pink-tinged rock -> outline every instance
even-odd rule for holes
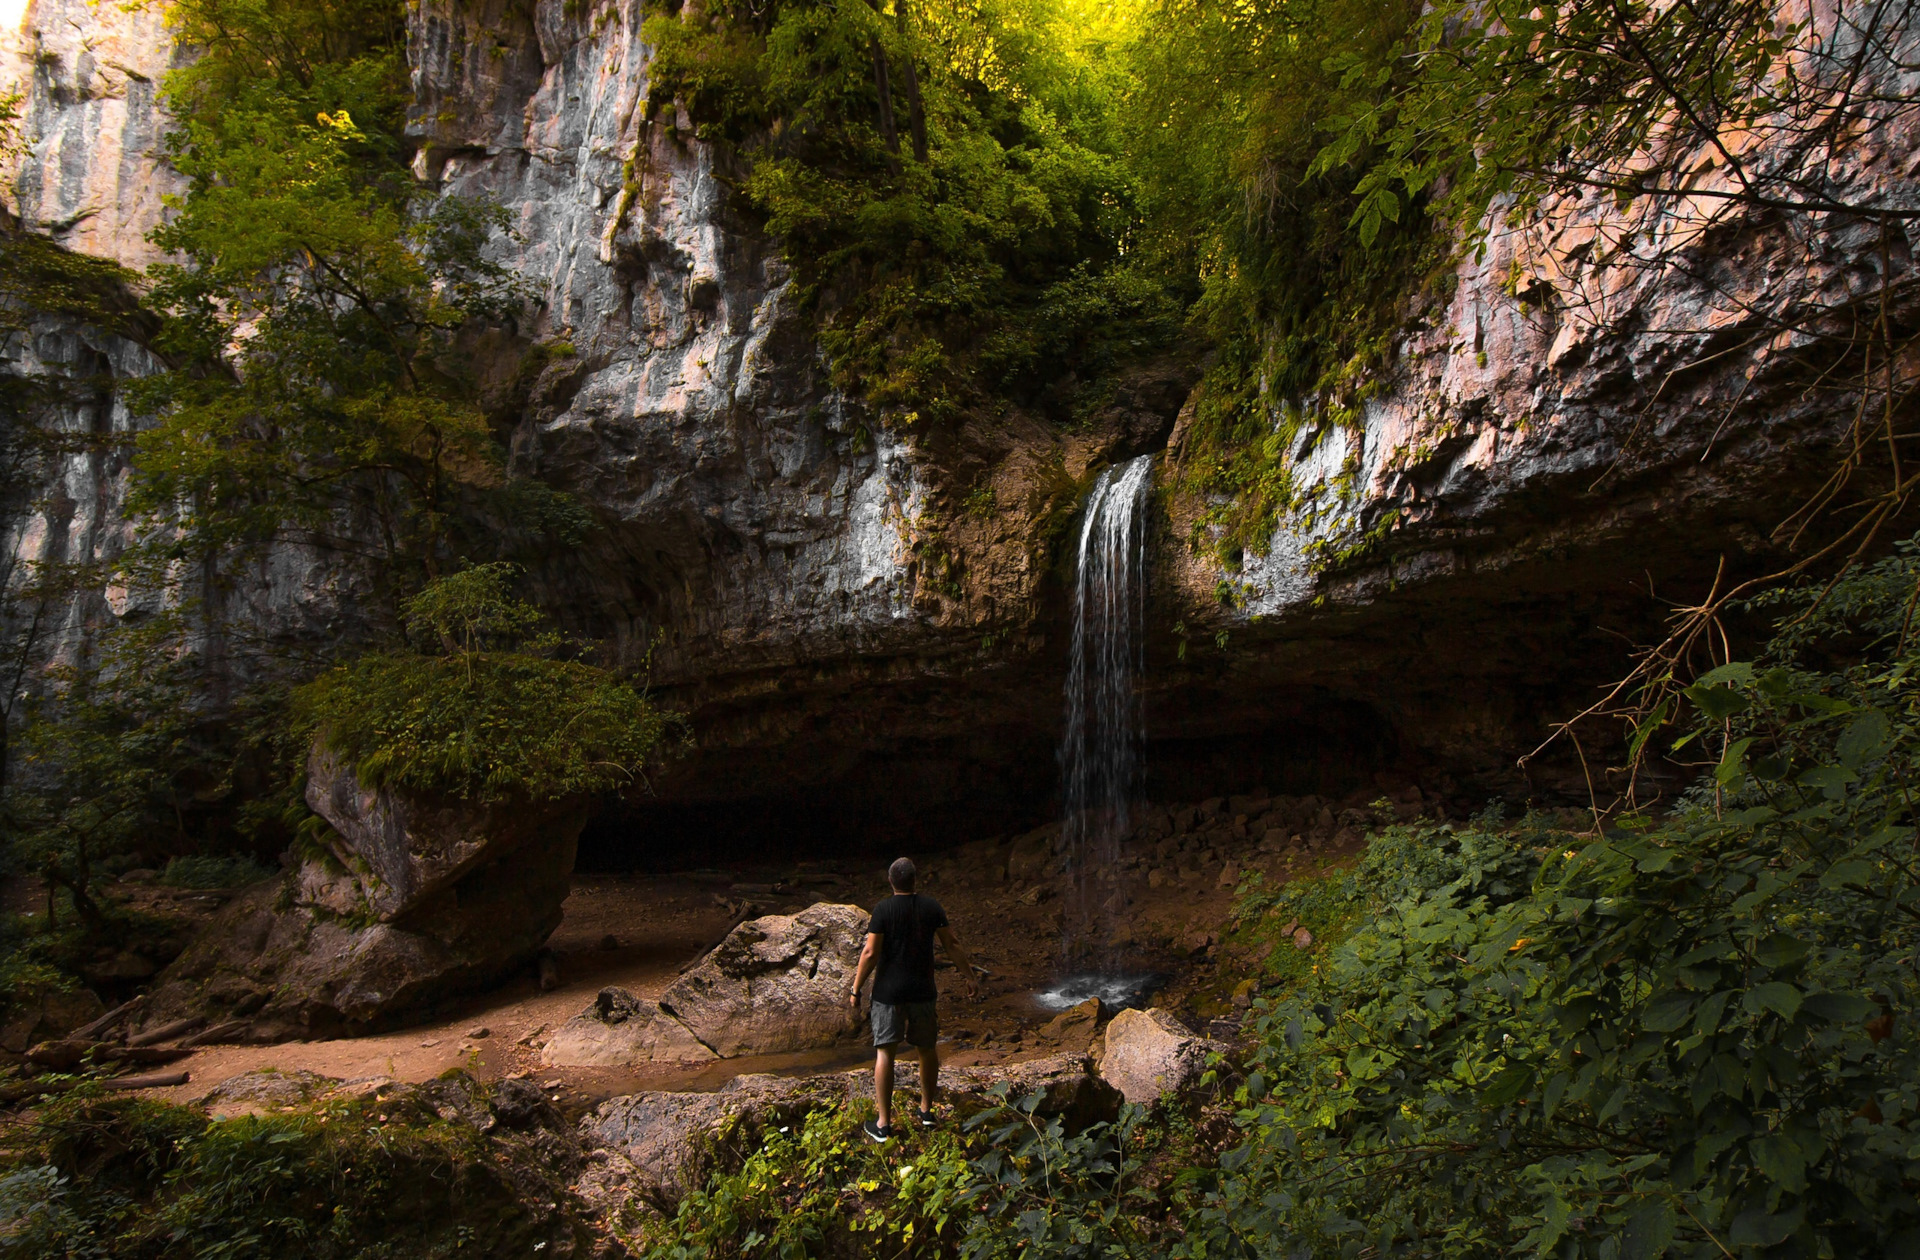
[[[1197,1084],[1207,1070],[1209,1055],[1229,1050],[1227,1046],[1195,1034],[1165,1010],[1132,1010],[1121,1011],[1108,1025],[1099,1070],[1100,1076],[1120,1091],[1129,1103],[1148,1105],[1169,1094],[1179,1094]]]

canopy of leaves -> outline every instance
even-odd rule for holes
[[[1303,504],[1289,473],[1294,448],[1304,435],[1357,422],[1359,403],[1386,381],[1394,347],[1449,252],[1445,232],[1436,235],[1418,200],[1384,230],[1361,231],[1353,219],[1366,150],[1334,162],[1322,158],[1328,121],[1346,111],[1366,108],[1409,71],[1400,59],[1414,11],[1390,0],[1263,0],[1251,4],[1172,0],[1148,16],[1134,51],[1135,80],[1125,116],[1129,151],[1142,188],[1142,250],[1169,270],[1193,276],[1201,294],[1193,314],[1217,353],[1181,451],[1180,480],[1186,489],[1220,497],[1201,523],[1218,554],[1264,548],[1280,515]],[[1373,69],[1379,82],[1341,73],[1334,62]]]
[[[483,801],[556,799],[628,786],[661,744],[667,722],[643,696],[609,672],[582,662],[553,658],[566,644],[553,635],[535,635],[539,613],[507,592],[508,565],[478,566],[431,583],[405,606],[408,623],[423,641],[442,650],[436,656],[408,650],[371,653],[321,675],[294,692],[295,736],[317,735],[352,764],[362,783],[450,793]]]

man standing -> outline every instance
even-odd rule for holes
[[[887,874],[893,894],[874,907],[848,1000],[857,1012],[860,990],[877,965],[871,1004],[871,1028],[876,1051],[875,1082],[876,1117],[862,1127],[870,1141],[885,1142],[892,1138],[891,1111],[894,1048],[904,1040],[918,1049],[921,1070],[919,1122],[923,1128],[933,1127],[938,1068],[934,943],[936,939],[963,969],[969,997],[979,996],[971,961],[952,930],[938,901],[914,892],[917,873],[914,863],[903,856],[892,863]]]

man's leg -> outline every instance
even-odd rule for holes
[[[919,1048],[921,1111],[931,1111],[937,1095],[937,1080],[940,1064],[939,1055],[936,1046],[930,1044]]]
[[[891,1127],[891,1097],[894,1073],[894,1046],[877,1047],[874,1077],[877,1122],[883,1129]]]

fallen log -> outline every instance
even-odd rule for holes
[[[140,1066],[155,1066],[175,1062],[191,1056],[193,1050],[184,1048],[124,1047],[109,1043],[70,1038],[36,1044],[26,1054],[30,1062],[53,1071],[70,1072],[77,1070],[90,1060],[95,1064],[116,1063]]]
[[[63,1094],[89,1082],[84,1080],[66,1079],[67,1080],[17,1082],[0,1086],[0,1104],[17,1102],[36,1097]],[[110,1078],[96,1081],[105,1089],[115,1091],[168,1087],[188,1084],[191,1078],[187,1071],[172,1072]]]
[[[202,1017],[195,1016],[172,1021],[159,1027],[129,1038],[127,1044],[131,1047],[139,1047],[151,1045],[189,1033],[203,1025],[205,1021]]]
[[[184,1070],[168,1073],[161,1073],[113,1078],[101,1082],[105,1089],[117,1091],[125,1091],[138,1089],[171,1087],[189,1083],[191,1074]]]
[[[244,1032],[251,1026],[249,1021],[242,1019],[226,1021],[184,1038],[179,1043],[180,1048],[187,1049],[217,1042],[233,1040],[237,1034]]]
[[[73,1030],[69,1035],[70,1039],[80,1040],[93,1039],[119,1023],[145,1003],[147,996],[143,994],[135,997],[113,1008],[92,1021]]]

